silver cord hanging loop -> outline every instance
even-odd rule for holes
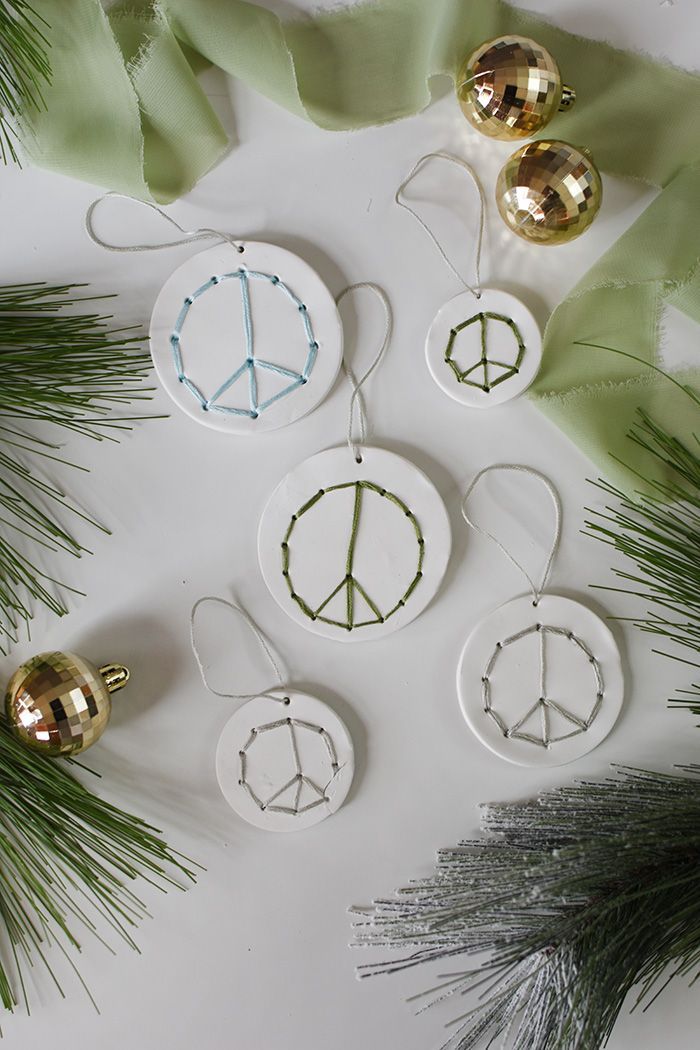
[[[85,230],[91,241],[103,249],[113,252],[141,252],[165,249],[202,240],[216,240],[222,243],[228,243],[239,253],[244,252],[244,248],[231,234],[208,228],[199,228],[193,231],[186,230],[162,209],[153,203],[140,200],[115,191],[111,191],[92,201],[85,214]],[[148,244],[116,245],[101,238],[96,232],[94,226],[94,216],[97,209],[107,198],[120,198],[151,209],[184,236],[172,241]]]
[[[250,615],[242,606],[217,596],[202,596],[194,603],[190,615],[190,638],[192,650],[202,681],[207,690],[217,697],[236,700],[245,701],[258,697],[264,697],[283,702],[281,698],[268,692],[259,692],[247,694],[236,694],[220,692],[212,688],[207,679],[205,668],[197,646],[195,625],[197,612],[201,605],[208,602],[219,604],[238,613],[252,632],[271,665],[280,687],[284,686],[284,678],[279,665],[273,654],[272,648],[265,636]]]
[[[494,464],[483,469],[474,478],[468,487],[462,500],[461,507],[462,516],[468,526],[492,540],[511,563],[520,571],[527,581],[533,595],[533,604],[538,605],[549,578],[555,556],[560,543],[562,513],[560,499],[556,489],[552,483],[544,474],[528,466],[513,464]],[[496,471],[508,471],[520,473],[533,477],[544,485],[551,499],[555,513],[554,536],[546,559],[539,587],[533,580],[520,562],[514,557],[494,534],[474,522],[467,513],[467,502],[480,480],[487,474]]]
[[[371,282],[359,282],[344,289],[336,299],[336,307],[349,294],[358,290],[367,289],[373,292],[382,304],[384,310],[385,320],[380,346],[370,365],[358,381],[345,357],[343,356],[342,367],[352,389],[349,412],[347,436],[347,444],[357,463],[362,463],[362,449],[367,437],[367,420],[361,390],[365,383],[381,362],[391,338],[393,323],[392,310],[387,296],[379,286]],[[357,428],[355,432],[355,421],[357,417]]]
[[[480,268],[485,222],[485,199],[482,185],[476,173],[469,163],[462,159],[444,152],[432,152],[421,157],[414,165],[396,191],[394,198],[396,204],[407,211],[414,217],[433,243],[444,262],[460,283],[478,299],[481,297],[481,285]],[[430,228],[420,215],[400,196],[421,168],[431,159],[445,160],[464,170],[470,177],[477,191],[479,199],[479,225],[476,248],[475,269],[475,285],[471,286],[453,264]]]

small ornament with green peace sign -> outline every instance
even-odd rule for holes
[[[485,208],[482,188],[476,174],[465,161],[444,153],[432,153],[420,158],[396,192],[395,202],[412,215],[430,238],[447,266],[465,290],[445,303],[438,311],[429,329],[425,346],[426,360],[433,379],[450,398],[468,407],[489,408],[505,403],[523,393],[533,381],[541,364],[542,339],[538,324],[523,302],[511,294],[498,289],[481,287],[480,262],[485,220]],[[479,217],[474,270],[474,284],[470,285],[452,263],[429,226],[401,195],[418,171],[432,158],[447,161],[469,175],[477,190],[479,199]]]
[[[359,388],[378,362],[389,336],[390,318],[388,303],[381,295],[388,317],[382,350],[359,384],[347,370],[353,389],[348,445],[320,452],[289,472],[272,495],[260,521],[258,547],[261,570],[271,593],[290,617],[314,633],[344,641],[362,641],[394,632],[415,618],[429,603],[439,588],[449,558],[451,538],[448,516],[440,496],[425,474],[404,458],[384,449],[366,447],[364,421],[359,402]],[[359,436],[353,436],[353,417],[356,411],[360,421]]]

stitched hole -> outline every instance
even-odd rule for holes
[[[240,254],[244,253],[245,249],[244,246],[240,245],[238,245],[237,248],[238,253]]]
[[[363,463],[363,458],[361,454],[359,454],[355,456],[355,460],[358,465]]]

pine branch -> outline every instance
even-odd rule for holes
[[[452,1022],[457,1028],[444,1046],[450,1050],[475,1050],[483,1039],[508,1041],[513,1050],[600,1050],[608,1039],[628,993],[636,989],[635,1004],[650,1004],[674,975],[693,982],[700,974],[700,766],[687,766],[679,776],[623,768],[615,778],[546,792],[530,803],[486,806],[482,827],[494,835],[440,851],[434,874],[365,909],[352,909],[364,918],[356,923],[355,944],[389,951],[395,958],[359,967],[361,976],[389,973],[437,961],[451,964],[431,1002],[475,992],[469,1010]],[[459,968],[451,959],[488,951],[487,961]]]
[[[11,161],[19,163],[16,147],[18,119],[28,119],[31,110],[45,107],[42,92],[43,85],[50,81],[51,69],[48,55],[49,44],[43,30],[50,28],[26,0],[0,0],[0,157],[5,164]]]
[[[688,650],[690,655],[686,660],[664,650],[663,654],[695,667],[700,666],[700,443],[696,434],[688,445],[670,435],[640,409],[640,421],[630,432],[630,438],[652,458],[663,462],[669,478],[664,482],[645,479],[650,492],[638,492],[631,496],[601,480],[595,486],[617,501],[616,506],[606,505],[604,511],[588,510],[592,517],[585,524],[585,531],[625,556],[634,568],[612,570],[625,586],[599,588],[631,595],[647,604],[646,612],[631,620],[639,629]],[[700,716],[700,683],[670,700]]]
[[[108,531],[72,505],[62,488],[46,481],[25,461],[34,457],[38,463],[55,461],[75,467],[61,456],[59,445],[41,435],[57,427],[66,432],[99,440],[115,440],[118,431],[130,428],[131,418],[120,414],[128,405],[150,399],[151,388],[143,386],[151,364],[148,355],[140,349],[141,335],[134,329],[110,328],[110,318],[94,313],[70,312],[93,299],[77,294],[78,285],[51,286],[39,283],[0,287],[0,561],[0,650],[16,639],[20,627],[31,619],[33,601],[41,602],[59,616],[67,612],[58,583],[37,564],[42,551],[68,553],[79,558],[86,548],[58,518],[67,514]]]
[[[0,1002],[10,1010],[18,1003],[12,975],[17,975],[22,1000],[29,1009],[22,973],[24,967],[40,960],[52,974],[46,950],[54,945],[63,949],[78,948],[84,933],[102,938],[99,927],[106,925],[133,947],[132,930],[147,913],[144,905],[128,886],[139,878],[163,890],[195,879],[185,859],[170,851],[157,830],[95,796],[69,773],[64,760],[48,759],[27,750],[0,719],[0,920],[7,932],[10,944],[9,957],[0,958]]]

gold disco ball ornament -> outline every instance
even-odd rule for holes
[[[541,131],[558,110],[567,110],[575,101],[576,96],[573,88],[563,85],[557,64],[548,51],[532,39],[515,35],[508,35],[485,42],[467,58],[460,69],[457,80],[457,95],[463,112],[469,122],[481,133],[496,139],[509,140],[529,138]]]
[[[123,687],[129,679],[129,670],[120,664],[111,664],[97,668],[75,653],[54,651],[37,655],[19,667],[8,685],[5,703],[6,717],[15,736],[31,749],[50,757],[74,755],[92,745],[103,733],[111,714],[111,693]]]
[[[541,140],[524,145],[509,158],[499,173],[496,184],[496,202],[502,218],[511,230],[524,239],[537,244],[553,245],[571,242],[590,226],[598,212],[602,201],[602,182],[598,171],[590,156],[577,148],[561,141]]]

